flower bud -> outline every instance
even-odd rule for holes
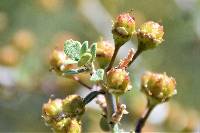
[[[53,119],[62,112],[63,106],[62,100],[61,99],[57,99],[53,100],[49,99],[48,103],[45,103],[42,108],[42,114],[43,114],[42,116],[47,123],[51,122],[52,120]]]
[[[76,119],[72,119],[66,129],[66,132],[69,133],[81,133],[81,122]]]
[[[56,71],[58,74],[62,74],[62,71],[68,70],[74,67],[76,67],[72,64],[67,64],[66,66],[65,61],[65,60],[69,59],[68,58],[63,51],[60,51],[55,49],[51,54],[50,58],[50,62],[52,69]]]
[[[80,96],[76,95],[70,95],[66,97],[63,101],[63,111],[68,114],[72,116],[78,116],[82,115],[85,111],[85,106],[83,102],[83,100]]]
[[[130,89],[130,85],[129,84],[130,82],[129,73],[124,69],[113,68],[107,72],[107,81],[109,92],[114,94],[117,95],[121,95],[123,94]]]
[[[167,73],[161,74],[148,72],[143,75],[141,83],[141,89],[147,96],[150,101],[150,104],[155,104],[163,102],[167,102],[166,101],[177,93],[176,88],[175,90],[176,83],[175,79],[173,77],[169,77],[165,74]]]
[[[64,118],[59,121],[54,121],[52,125],[52,127],[53,131],[57,133],[57,132],[62,133],[66,133],[66,127],[70,124],[71,120],[71,118]]]
[[[112,30],[113,36],[116,46],[120,46],[127,42],[132,36],[135,31],[135,21],[134,17],[132,17],[129,13],[126,13],[122,14],[118,16],[117,17],[113,25]]]
[[[162,26],[157,23],[152,21],[149,21],[145,23],[139,28],[137,33],[138,41],[139,46],[137,47],[141,50],[144,50],[151,49],[156,47],[163,42],[163,34],[164,36],[163,26]]]
[[[101,42],[97,42],[97,48],[96,55],[96,59],[98,63],[101,68],[105,68],[111,60],[112,56],[114,52],[114,48],[113,45],[108,42],[104,41],[99,41]]]
[[[69,118],[63,118],[62,120],[58,121],[54,121],[53,125],[52,123],[52,128],[54,132],[59,133],[80,133],[81,131],[81,125],[80,121],[76,120],[78,119],[71,118],[67,117]]]

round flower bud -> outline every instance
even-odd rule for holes
[[[65,60],[69,59],[68,58],[63,51],[60,51],[55,49],[51,54],[50,59],[51,69],[56,71],[58,74],[62,74],[62,71],[68,70],[74,67],[74,65],[72,64],[67,64],[66,66],[65,61]]]
[[[134,32],[135,34],[135,21],[134,17],[133,17],[128,13],[123,13],[125,14],[121,14],[118,16],[117,17],[113,25],[112,30],[113,36],[116,46],[120,46],[127,42],[132,36]]]
[[[117,95],[121,95],[123,94],[130,89],[130,85],[129,84],[130,82],[129,73],[124,69],[113,68],[107,72],[107,83],[108,87],[109,91],[108,89],[109,92],[114,94]]]
[[[71,118],[64,118],[59,121],[54,121],[52,125],[52,130],[57,133],[57,132],[62,133],[66,133],[66,127],[70,124],[71,120]]]
[[[173,77],[169,77],[165,74],[167,73],[161,74],[148,72],[143,75],[141,83],[141,88],[142,92],[144,92],[147,96],[150,101],[150,104],[155,104],[167,101],[168,100],[177,93],[176,88],[175,90],[176,83],[175,79]]]
[[[69,118],[63,118],[62,120],[58,121],[54,121],[53,125],[52,123],[52,128],[54,132],[59,133],[80,133],[81,131],[81,125],[80,121],[76,120],[78,119],[71,118],[67,117]]]
[[[101,68],[105,68],[111,60],[112,56],[114,52],[114,46],[108,42],[104,41],[99,41],[101,42],[97,42],[97,48],[96,55],[96,59],[98,63]]]
[[[43,114],[42,116],[47,123],[51,122],[52,120],[53,119],[62,112],[63,106],[62,100],[61,99],[57,99],[53,100],[49,99],[48,103],[45,103],[42,108],[42,114]]]
[[[144,50],[151,49],[156,47],[163,42],[163,34],[164,36],[163,26],[162,26],[157,23],[152,21],[149,21],[145,23],[139,28],[137,33],[138,41],[139,46],[138,46],[140,50]]]
[[[76,119],[71,119],[70,123],[67,125],[66,130],[67,133],[81,133],[81,122]]]
[[[68,114],[72,116],[78,116],[82,115],[85,111],[85,106],[83,102],[83,100],[80,96],[76,95],[70,95],[66,97],[63,101],[63,111]]]

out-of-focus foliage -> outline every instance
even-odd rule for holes
[[[133,89],[124,96],[124,100],[127,105],[127,109],[130,113],[123,120],[124,129],[134,129],[135,117],[139,118],[145,107],[145,98],[139,91],[139,76],[146,70],[161,72],[165,71],[176,78],[178,94],[172,102],[163,105],[157,108],[159,116],[152,114],[144,130],[149,131],[190,131],[196,129],[200,124],[199,113],[200,110],[199,101],[200,88],[199,90],[200,60],[200,0],[102,0],[22,0],[1,0],[0,3],[0,132],[14,132],[19,131],[28,132],[46,132],[51,130],[45,127],[41,118],[41,108],[43,103],[48,101],[49,97],[66,97],[66,95],[77,92],[83,96],[87,95],[84,89],[79,87],[77,83],[70,79],[63,78],[49,72],[49,55],[54,48],[63,49],[65,40],[70,39],[78,40],[82,42],[85,40],[92,42],[98,41],[100,37],[105,37],[99,30],[95,28],[95,22],[85,16],[83,5],[86,5],[87,9],[91,10],[93,16],[98,18],[99,12],[103,12],[105,14],[113,17],[120,12],[125,12],[134,8],[136,23],[136,28],[147,20],[158,21],[165,27],[165,41],[161,47],[144,53],[131,68],[132,70],[131,74],[132,78]],[[95,131],[101,131],[99,127],[99,122],[101,115],[98,106],[94,107],[92,102],[92,106],[87,108],[88,113],[83,116],[83,132]],[[87,83],[89,80],[88,75],[81,74],[81,78]],[[101,8],[94,7],[96,2]],[[136,39],[131,40],[136,43]]]

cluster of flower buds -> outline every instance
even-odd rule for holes
[[[159,103],[166,102],[168,100],[177,93],[176,88],[175,90],[176,83],[175,79],[173,77],[169,77],[165,74],[167,73],[161,74],[156,73],[148,72],[143,75],[141,83],[141,89],[146,95],[151,105],[155,105]]]
[[[114,52],[114,46],[108,42],[104,41],[100,41],[98,42],[97,43],[97,47],[96,56],[96,60],[101,68],[105,68],[107,66],[111,59]]]
[[[117,17],[113,25],[112,30],[113,36],[115,43],[116,46],[120,46],[127,42],[128,41],[129,41],[132,36],[135,32],[135,20],[133,16],[132,17],[129,13],[125,13],[123,14],[122,14],[118,16]]]
[[[163,42],[163,34],[164,36],[163,26],[162,26],[157,23],[152,21],[149,21],[147,22],[142,25],[141,26],[138,30],[137,32],[138,44],[138,48],[141,50],[145,50],[154,48]]]
[[[68,58],[64,52],[56,49],[54,49],[51,54],[50,59],[51,69],[58,73],[60,75],[61,75],[63,71],[71,69],[75,67],[75,65],[73,64],[65,64],[65,62]]]
[[[113,68],[107,72],[107,79],[108,91],[113,94],[118,96],[123,94],[129,90],[130,90],[130,80],[129,73],[124,69],[126,68]]]
[[[47,104],[46,102],[43,106],[42,111],[43,115],[42,116],[47,125],[51,126],[54,131],[57,132],[61,132],[66,133],[64,132],[71,133],[80,133],[81,131],[81,124],[79,119],[84,112],[85,111],[85,107],[83,101],[83,100],[80,96],[76,95],[71,95],[69,96],[68,96],[64,99],[56,99],[52,100],[50,99]]]

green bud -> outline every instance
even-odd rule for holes
[[[151,49],[156,47],[163,42],[163,34],[164,36],[163,26],[162,26],[157,23],[152,21],[149,21],[145,23],[138,29],[137,35],[138,39],[138,45],[139,43],[138,47],[140,50],[144,50]]]
[[[141,87],[142,92],[144,92],[148,98],[151,105],[152,104],[156,104],[168,101],[169,99],[177,93],[176,88],[175,90],[176,83],[175,79],[173,77],[169,77],[165,74],[167,73],[161,74],[156,73],[148,72],[144,74],[142,78]]]
[[[45,103],[42,108],[42,116],[44,119],[46,123],[50,123],[54,117],[55,117],[61,113],[63,108],[63,104],[61,99],[57,99],[53,100],[49,99],[48,103]]]
[[[68,125],[66,129],[66,132],[69,133],[81,133],[81,122],[76,119],[72,119]]]
[[[129,74],[125,69],[121,69],[113,68],[107,72],[107,83],[108,87],[109,91],[108,89],[109,92],[114,94],[117,95],[121,95],[123,94],[130,89],[130,84],[129,86],[130,81]]]
[[[66,97],[63,101],[63,111],[68,114],[72,116],[78,116],[82,115],[85,111],[85,106],[83,100],[80,96],[76,95],[70,95]]]
[[[133,17],[128,13],[123,13],[125,14],[121,14],[118,16],[117,17],[113,25],[112,30],[113,36],[116,46],[121,46],[128,41],[132,36],[134,32],[135,34],[135,21],[134,17]]]
[[[58,121],[54,121],[53,125],[52,123],[52,128],[54,132],[59,133],[66,133],[66,127],[70,124],[71,120],[71,118],[63,118],[62,120]]]
[[[110,128],[107,120],[103,115],[100,120],[99,124],[102,130],[107,132],[110,131]]]

